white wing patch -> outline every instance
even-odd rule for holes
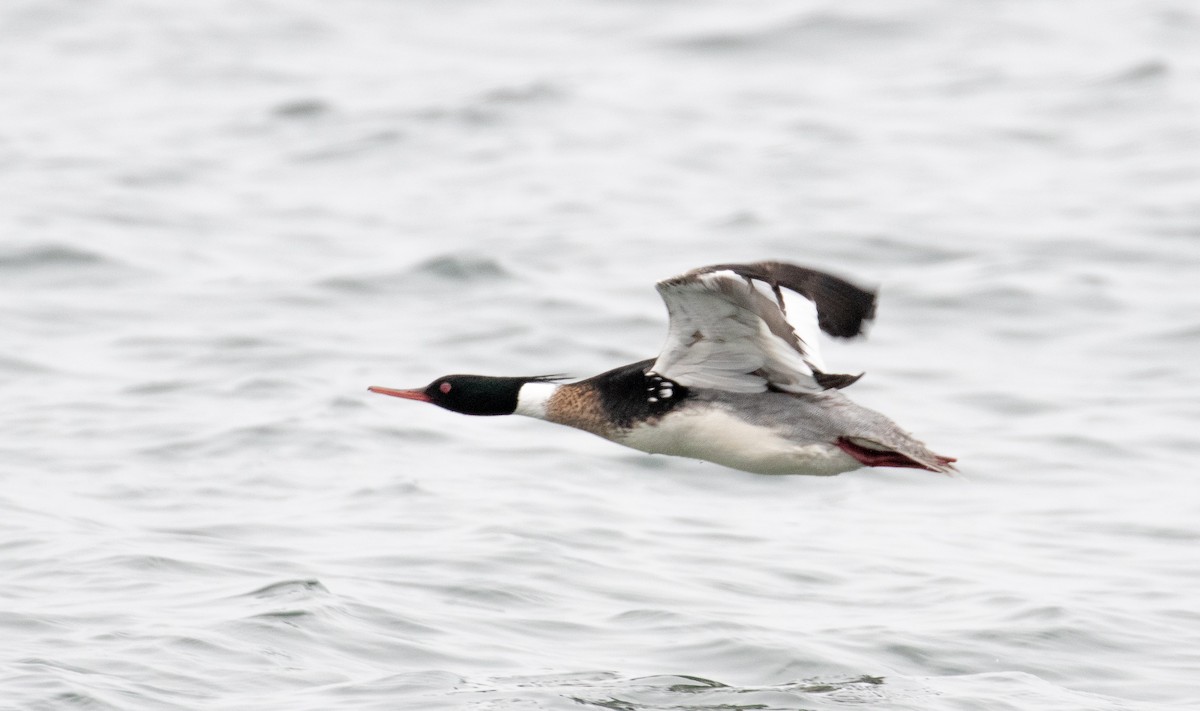
[[[820,329],[818,323],[818,315],[817,308],[814,302],[804,296],[783,288],[781,292],[783,298],[785,311],[788,322],[792,325],[795,333],[805,351],[804,359],[810,365],[823,372],[827,370],[819,349]]]
[[[802,295],[782,289],[777,294],[768,283],[755,279],[748,279],[729,269],[704,273],[693,273],[660,282],[657,287],[667,307],[670,319],[667,341],[651,370],[686,386],[712,388],[735,392],[763,392],[769,385],[792,393],[822,390],[813,377],[814,369],[823,370],[816,344],[818,329],[816,305]]]

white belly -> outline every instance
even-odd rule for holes
[[[789,440],[771,429],[752,425],[720,409],[696,409],[673,412],[652,425],[642,425],[615,439],[620,444],[650,453],[666,454],[710,461],[732,468],[762,474],[788,474],[831,475],[860,468],[861,464],[832,443],[811,442],[805,443]]]

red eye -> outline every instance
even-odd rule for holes
[[[448,394],[451,389],[451,384],[448,382],[442,382],[439,387],[440,392],[444,394]]]

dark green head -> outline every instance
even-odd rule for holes
[[[422,389],[400,390],[375,386],[368,388],[372,392],[431,403],[452,411],[469,415],[489,416],[513,414],[516,409],[521,387],[530,382],[548,382],[559,379],[553,376],[507,377],[455,374],[438,378]]]

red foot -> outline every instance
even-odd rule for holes
[[[917,468],[932,471],[939,471],[939,470],[917,461],[899,452],[888,450],[877,450],[864,447],[856,444],[847,437],[841,437],[836,440],[835,444],[845,452],[865,466],[878,467],[892,467]],[[935,455],[938,462],[942,467],[953,469],[952,464],[957,459],[950,457]]]

